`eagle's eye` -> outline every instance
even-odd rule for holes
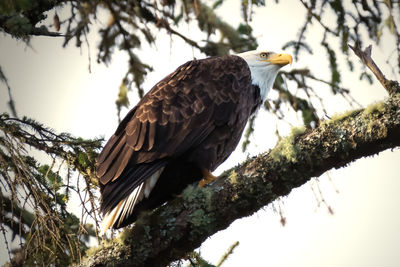
[[[260,52],[260,57],[264,59],[266,59],[269,55],[269,53],[267,52],[262,52],[261,54]]]

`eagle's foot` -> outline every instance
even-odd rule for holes
[[[203,187],[208,184],[216,180],[219,177],[214,176],[210,171],[206,169],[202,169],[203,179],[199,181],[198,187]]]

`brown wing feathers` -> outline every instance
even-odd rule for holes
[[[107,212],[115,206],[143,181],[158,169],[167,165],[169,161],[178,157],[184,153],[201,146],[202,142],[208,138],[218,139],[217,135],[209,137],[214,130],[221,125],[226,125],[230,127],[237,122],[237,116],[231,113],[239,111],[237,106],[239,97],[242,97],[241,86],[250,81],[250,74],[247,64],[239,57],[231,56],[223,59],[219,58],[212,58],[199,61],[192,61],[183,65],[152,88],[141,100],[136,107],[129,112],[105,146],[97,161],[96,172],[101,184],[102,192],[102,211]],[[214,155],[209,156],[205,155],[199,156],[205,165],[215,167],[222,160],[217,158],[224,148],[220,146],[213,148],[205,148],[213,151]],[[224,138],[230,134],[228,129],[220,130]],[[226,141],[212,140],[218,144]],[[206,163],[211,159],[214,163]]]

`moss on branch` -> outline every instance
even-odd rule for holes
[[[376,103],[363,110],[356,110],[322,123],[318,128],[311,130],[293,131],[292,135],[280,141],[272,151],[253,158],[226,172],[213,184],[205,188],[188,187],[183,194],[152,213],[144,214],[132,228],[125,230],[117,240],[102,246],[97,253],[82,262],[83,266],[102,266],[106,265],[119,266],[164,266],[171,262],[182,258],[198,246],[209,236],[226,227],[236,219],[250,215],[279,197],[289,194],[292,189],[302,185],[312,178],[320,175],[329,169],[342,167],[359,158],[375,154],[389,148],[394,148],[400,145],[400,95],[396,94],[384,102]],[[284,154],[290,151],[290,157]]]

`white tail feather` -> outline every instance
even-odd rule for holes
[[[121,206],[121,202],[122,203],[121,201],[114,209],[109,212],[107,212],[103,219],[103,220],[100,227],[100,236],[104,235],[105,231],[113,225],[115,221],[116,217],[117,214]]]
[[[164,167],[162,167],[153,174],[152,175],[152,176],[145,181],[145,185],[144,192],[146,198],[148,198],[149,195],[151,191],[154,187],[156,183],[157,182],[159,177],[164,169]]]
[[[134,206],[138,200],[142,200],[143,198],[143,193],[142,193],[145,181],[140,186],[135,189],[128,197],[121,201],[122,203],[123,201],[123,207],[121,210],[118,222],[117,226],[119,226],[121,222],[125,219],[126,216],[130,206]]]
[[[102,236],[106,231],[109,228],[116,224],[118,219],[117,227],[123,221],[131,215],[134,208],[136,204],[140,202],[144,197],[148,198],[152,189],[153,189],[161,174],[164,169],[164,166],[154,173],[131,192],[131,194],[119,202],[119,204],[110,211],[106,213],[103,219],[102,223],[100,227],[100,235]]]

